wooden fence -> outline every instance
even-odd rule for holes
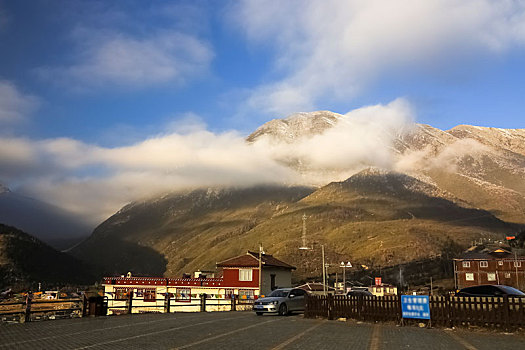
[[[521,298],[497,297],[462,297],[440,296],[430,296],[429,301],[430,313],[432,325],[447,327],[468,326],[493,327],[508,330],[516,329],[525,326],[525,300]],[[347,318],[365,321],[389,321],[400,322],[402,318],[400,296],[386,296],[382,297],[368,296],[321,296],[311,295],[306,298],[305,317],[310,318],[321,317],[330,319]]]
[[[87,311],[87,298],[81,298],[55,299],[50,300],[44,299],[35,299],[27,298],[21,301],[0,302],[0,321],[7,322],[27,322],[41,320],[65,318],[81,317]]]
[[[233,311],[253,310],[253,299],[243,299],[236,296],[227,297],[225,296],[219,297],[209,294],[201,294],[188,301],[178,301],[171,295],[156,299],[154,303],[146,303],[143,298],[135,298],[132,292],[124,299],[111,299],[101,296],[51,300],[27,298],[23,301],[0,302],[0,322],[26,322],[51,319],[81,317],[90,315],[95,316],[140,313],[158,313],[191,312]]]

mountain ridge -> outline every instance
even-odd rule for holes
[[[326,177],[332,179],[316,187],[275,185],[271,186],[200,188],[170,193],[126,205],[98,226],[90,237],[70,251],[81,260],[99,262],[98,274],[120,274],[130,271],[137,275],[161,275],[173,277],[200,269],[213,269],[216,262],[258,247],[261,242],[267,251],[298,267],[296,278],[305,280],[319,275],[319,257],[313,252],[300,251],[303,214],[307,216],[308,245],[324,244],[329,261],[351,260],[361,265],[380,268],[438,256],[451,245],[464,246],[480,238],[499,240],[507,234],[525,226],[525,157],[522,146],[525,129],[506,130],[460,125],[446,131],[422,124],[386,126],[377,132],[372,125],[365,136],[354,132],[355,142],[360,142],[359,137],[371,137],[366,147],[374,147],[377,140],[383,141],[377,147],[388,147],[388,160],[383,167],[365,153],[348,170],[343,163],[339,174],[335,166]],[[353,128],[347,116],[325,111],[299,113],[265,123],[245,139],[249,145],[286,145],[289,157],[276,160],[304,175],[319,171],[319,165],[293,147],[320,137],[331,138],[342,124],[347,131]],[[343,136],[337,142],[346,141]]]

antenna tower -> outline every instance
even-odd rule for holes
[[[310,249],[306,244],[306,223],[307,217],[304,213],[302,217],[303,222],[302,235],[302,245],[299,249],[303,250],[307,250]]]

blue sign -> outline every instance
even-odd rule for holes
[[[402,313],[402,318],[425,319],[430,319],[429,296],[419,295],[401,295]]]

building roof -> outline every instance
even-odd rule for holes
[[[249,251],[244,255],[243,255],[228,259],[217,263],[217,267],[259,267],[259,253]],[[262,265],[265,267],[279,267],[287,269],[296,269],[296,267],[288,264],[276,258],[269,254],[261,254]]]
[[[480,246],[473,246],[468,249],[458,258],[456,260],[474,259],[477,260],[488,260],[510,258],[514,259],[514,256],[510,250],[505,247],[487,247],[482,245]],[[524,257],[518,256],[518,259],[524,259]]]
[[[317,283],[313,282],[312,283],[308,283],[295,287],[308,291],[323,291],[323,284],[321,283]],[[327,285],[325,287],[327,291],[333,291],[336,289],[332,287]]]

